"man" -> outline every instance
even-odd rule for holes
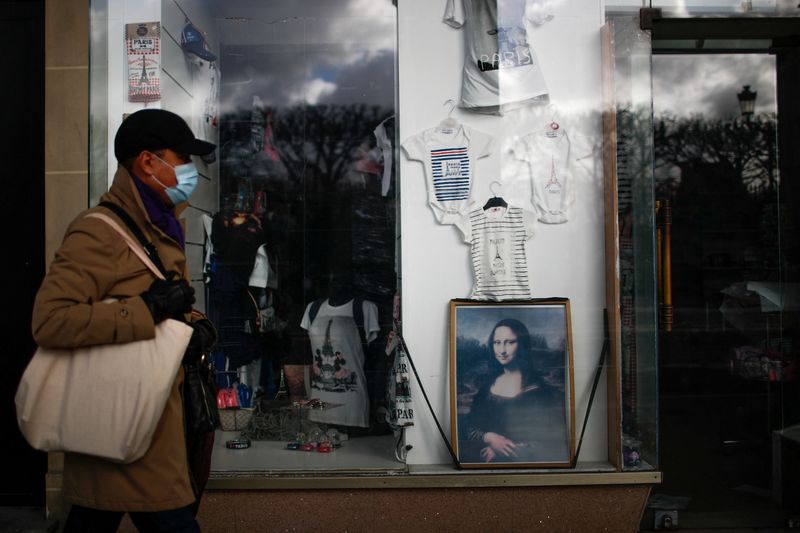
[[[84,216],[91,211],[118,216],[103,206],[84,211],[71,223],[37,295],[33,315],[33,335],[40,347],[69,348],[110,343],[121,343],[153,338],[156,324],[170,317],[189,321],[195,328],[186,357],[198,357],[214,340],[214,330],[208,321],[191,312],[195,297],[187,279],[184,230],[176,216],[191,195],[199,178],[190,156],[210,154],[216,146],[195,138],[185,121],[176,114],[160,109],[145,109],[132,114],[122,123],[115,137],[114,149],[119,165],[112,184],[101,200],[122,207],[154,246],[169,277],[167,281],[156,280],[113,229],[101,220]],[[192,504],[197,500],[187,460],[181,391],[184,374],[180,370],[150,446],[144,457],[130,464],[117,464],[96,457],[65,453],[63,483],[64,497],[72,505],[64,532],[115,532],[126,511],[140,531],[199,531]]]

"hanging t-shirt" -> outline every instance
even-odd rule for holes
[[[538,9],[533,17],[526,15],[527,4],[540,5],[542,1],[526,0],[463,0],[465,21],[456,20],[454,0],[447,0],[444,22],[455,28],[465,28],[465,56],[460,107],[475,109],[482,112],[499,113],[520,105],[548,100],[547,89],[537,57],[529,42],[528,23],[541,24],[552,18],[552,14],[544,14]]]
[[[321,304],[312,323],[309,316],[312,304],[307,305],[300,326],[308,331],[313,357],[311,377],[311,396],[327,403],[340,405],[324,410],[310,410],[308,416],[309,420],[322,423],[363,427],[369,427],[369,402],[367,384],[364,370],[365,356],[353,312],[353,300],[341,306],[330,306],[327,300]],[[374,341],[379,330],[377,305],[372,302],[363,300],[364,329],[367,342]]]
[[[474,285],[471,298],[475,299],[494,300],[526,299],[531,297],[525,246],[525,241],[533,235],[536,223],[536,214],[521,208],[510,207],[495,207],[485,210],[479,207],[471,211],[458,225],[463,234],[465,242],[471,244],[471,255],[474,277]]]
[[[491,154],[493,139],[490,135],[463,125],[452,127],[436,127],[428,129],[407,139],[402,146],[408,158],[422,162],[425,171],[428,189],[428,200],[438,222],[442,224],[456,224],[463,213],[467,212],[471,204],[471,190],[476,160]]]
[[[515,158],[527,163],[531,182],[532,202],[537,208],[539,221],[550,224],[558,224],[566,222],[569,216],[569,208],[573,200],[573,165],[571,143],[566,131],[555,123],[540,131],[536,131],[514,140],[510,143],[510,150]]]
[[[394,145],[395,143],[395,131],[396,121],[394,115],[382,121],[373,131],[376,141],[378,149],[380,149],[382,157],[382,179],[381,194],[385,197],[389,194],[390,186],[393,181],[393,177],[395,173],[394,165],[395,153]]]
[[[217,108],[219,93],[219,71],[215,63],[205,61],[198,58],[193,60],[194,67],[192,88],[195,96],[192,100],[192,128],[198,138],[212,142],[216,142]]]

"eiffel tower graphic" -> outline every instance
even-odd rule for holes
[[[144,54],[142,57],[142,69],[139,81],[140,85],[148,85],[149,83],[149,79],[147,75],[146,66],[146,62]]]
[[[555,166],[554,158],[555,157],[551,156],[551,169],[549,181],[545,185],[546,190],[556,189],[560,189],[561,185],[558,180],[556,171]]]
[[[329,319],[326,330],[324,343],[322,348],[320,368],[321,366],[321,381],[328,383],[333,383],[335,369],[333,363],[335,356],[331,340],[330,332],[333,319]]]

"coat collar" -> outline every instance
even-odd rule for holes
[[[110,201],[116,203],[126,211],[141,228],[152,228],[150,231],[162,232],[154,226],[145,208],[139,193],[133,181],[134,177],[121,165],[119,165],[113,179],[112,184],[108,191],[101,196],[101,201]],[[176,217],[180,217],[180,214],[188,207],[188,203],[185,202],[178,205],[174,210]],[[185,225],[183,220],[179,219],[183,226],[185,231]]]

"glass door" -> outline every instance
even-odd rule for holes
[[[800,421],[796,410],[798,330],[796,206],[792,193],[797,175],[781,164],[779,122],[789,119],[778,94],[789,85],[778,74],[782,56],[759,48],[760,44],[733,40],[715,49],[698,40],[653,42],[652,77],[654,144],[654,191],[660,217],[655,236],[661,259],[658,280],[668,274],[671,284],[659,286],[660,319],[659,364],[660,467],[665,482],[655,490],[650,504],[677,510],[681,528],[783,527],[791,517],[797,492],[791,488],[790,464],[796,464],[796,443],[791,428]]]

